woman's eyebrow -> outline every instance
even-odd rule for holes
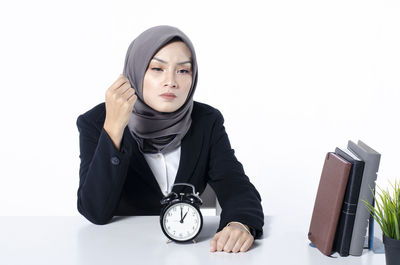
[[[166,64],[169,63],[161,59],[155,57],[154,56],[152,60],[156,60],[162,63]],[[176,64],[180,65],[187,64],[187,63],[191,64],[191,60],[186,60],[188,61],[184,61]]]

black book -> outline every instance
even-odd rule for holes
[[[342,149],[336,147],[335,153],[343,158],[352,164],[352,165],[346,189],[342,207],[336,232],[333,247],[333,251],[338,252],[340,256],[349,256],[349,253],[357,207],[365,162],[363,161],[350,151],[346,148]]]

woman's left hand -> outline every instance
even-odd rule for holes
[[[246,252],[250,248],[254,241],[254,237],[245,230],[238,224],[232,224],[225,227],[220,232],[216,233],[210,242],[210,252],[220,251],[231,252],[235,253],[239,252]]]

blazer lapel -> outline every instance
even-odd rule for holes
[[[193,172],[196,167],[203,143],[203,131],[199,129],[194,129],[194,125],[193,123],[181,142],[181,152],[179,165],[176,177],[174,183],[189,183],[192,176],[193,176]],[[142,170],[141,178],[150,186],[156,190],[160,197],[164,196],[152,171],[140,150],[135,140],[129,131],[128,125],[124,130],[124,140],[129,142],[128,146],[132,147],[132,154],[131,163]],[[101,131],[105,120],[105,103],[103,103],[104,107],[104,111],[99,116],[96,121]],[[178,194],[185,189],[185,186],[176,186],[172,190]]]
[[[139,176],[151,187],[157,192],[160,198],[164,197],[164,194],[163,194],[155,177],[144,156],[140,151],[138,145],[138,144],[129,131],[128,125],[127,127],[126,125],[124,132],[124,141],[126,138],[129,142],[129,144],[132,148],[131,164],[135,166],[133,167],[139,168],[141,172],[140,172]]]
[[[164,197],[164,196],[152,171],[148,164],[143,155],[140,151],[137,143],[131,134],[127,125],[124,130],[123,141],[127,141],[126,146],[131,149],[131,163],[134,167],[139,168],[141,172],[140,177],[151,187],[157,192],[160,198]],[[104,107],[104,111],[100,114],[96,121],[98,125],[98,129],[101,131],[105,121],[106,110],[105,112],[105,103],[103,103]]]
[[[193,175],[193,172],[196,167],[203,143],[203,135],[201,130],[194,130],[193,127],[195,126],[191,126],[191,127],[181,142],[181,153],[179,165],[176,177],[174,183],[189,183],[190,179]],[[184,190],[185,186],[180,185],[173,187],[173,191],[178,194]]]
[[[181,141],[181,149],[180,160],[176,177],[174,183],[189,183],[191,177],[196,166],[201,150],[203,143],[203,135],[201,130],[193,130],[193,125],[191,127],[185,136]],[[161,197],[165,197],[164,196],[154,175],[143,155],[140,151],[137,143],[129,131],[128,125],[124,132],[124,138],[129,139],[129,143],[132,147],[132,156],[131,163],[138,167],[142,170],[140,177],[150,186],[154,188]],[[178,185],[180,186],[173,187],[173,191],[178,194],[184,190],[185,186]]]

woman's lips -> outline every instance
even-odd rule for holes
[[[160,96],[165,99],[170,100],[171,100],[177,97],[176,96],[176,95],[172,93],[163,93],[165,94],[161,94]]]

